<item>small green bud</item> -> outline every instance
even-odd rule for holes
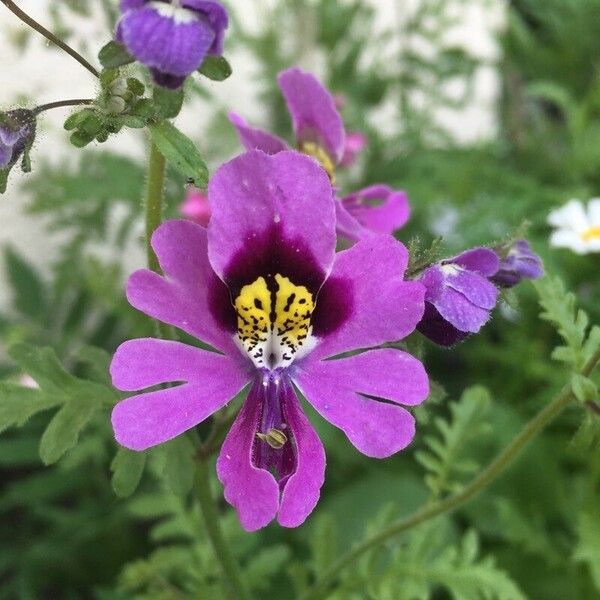
[[[123,96],[128,90],[128,86],[127,81],[123,78],[118,78],[113,81],[108,87],[109,92],[113,96]]]
[[[128,88],[134,95],[138,96],[142,96],[145,92],[145,87],[142,82],[135,78],[127,78],[127,84]]]
[[[126,103],[124,99],[119,96],[111,96],[108,100],[106,104],[106,108],[109,113],[114,114],[119,114],[125,111],[126,107]]]

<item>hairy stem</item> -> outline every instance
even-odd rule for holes
[[[17,6],[13,0],[0,0],[3,4],[21,20],[30,27],[42,35],[51,42],[56,45],[71,56],[85,68],[96,77],[99,77],[99,73],[96,68],[91,65],[88,61],[75,50],[36,21]]]
[[[504,448],[493,461],[461,490],[445,498],[428,505],[404,519],[394,522],[381,531],[368,538],[337,560],[302,598],[302,600],[316,600],[327,597],[330,585],[340,571],[374,548],[383,544],[393,537],[437,516],[452,511],[470,500],[497,478],[510,466],[526,444],[569,404],[576,398],[569,384],[548,404],[531,419],[509,445]],[[582,370],[583,375],[588,376],[600,361],[600,350],[588,362]]]
[[[156,256],[152,248],[151,243],[152,234],[161,223],[162,219],[163,199],[166,163],[165,159],[153,142],[151,142],[148,168],[145,209],[145,224],[146,242],[147,260],[149,268],[153,271],[160,274],[161,270]]]
[[[230,549],[224,537],[221,529],[219,512],[210,488],[210,479],[207,461],[201,459],[198,463],[195,487],[196,495],[199,500],[205,526],[215,554],[224,574],[224,579],[228,595],[231,600],[252,600],[243,582],[239,566]]]
[[[94,103],[95,99],[73,99],[69,100],[62,100],[40,105],[36,107],[33,111],[36,116],[44,112],[52,109],[64,107],[86,105],[90,105]]]

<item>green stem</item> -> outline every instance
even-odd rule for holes
[[[199,500],[205,526],[215,554],[224,574],[227,592],[230,600],[252,600],[242,580],[240,569],[224,537],[221,529],[219,512],[210,488],[210,479],[207,460],[200,460],[198,464],[195,486],[197,496]]]
[[[47,39],[56,45],[72,57],[96,77],[99,77],[99,72],[82,56],[75,50],[59,38],[36,21],[21,9],[11,0],[0,0],[3,4],[21,20],[30,27],[42,35]]]
[[[155,272],[161,274],[161,270],[156,256],[152,248],[151,243],[152,234],[161,223],[162,219],[163,199],[166,163],[165,159],[153,142],[151,143],[149,161],[146,193],[145,216],[146,247],[148,267]]]
[[[36,107],[33,111],[36,115],[38,115],[46,111],[57,108],[73,106],[90,105],[96,101],[93,99],[72,99],[70,100],[62,100],[40,105]]]
[[[576,398],[569,384],[547,405],[528,422],[513,440],[487,467],[459,492],[426,506],[408,517],[391,524],[382,531],[368,538],[337,560],[321,577],[309,591],[302,596],[302,600],[316,600],[327,597],[329,587],[339,572],[359,558],[365,553],[386,542],[391,538],[435,517],[453,510],[466,503],[502,474],[518,455],[526,444],[571,402]],[[588,376],[600,361],[600,350],[588,362],[582,371],[583,376]]]

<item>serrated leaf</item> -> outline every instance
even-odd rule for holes
[[[222,81],[228,78],[232,73],[232,69],[228,61],[223,56],[207,56],[198,70],[199,73],[214,81]]]
[[[186,436],[182,435],[164,444],[163,449],[165,453],[164,474],[169,488],[176,494],[180,496],[186,496],[192,489],[195,471],[194,450],[194,446]]]
[[[128,497],[137,489],[143,473],[146,461],[146,454],[142,452],[135,452],[120,446],[111,464],[111,468],[112,474],[111,483],[116,495],[122,498]]]
[[[156,124],[150,125],[149,128],[152,140],[165,159],[197,187],[205,187],[208,180],[208,170],[206,165],[194,143],[171,123],[166,121]]]
[[[100,403],[82,398],[81,399],[68,401],[53,417],[40,440],[40,456],[45,465],[49,465],[56,462],[69,450],[76,444],[81,431],[89,422],[94,414],[100,407]]]
[[[109,41],[99,52],[98,57],[101,64],[105,69],[113,69],[134,62],[135,58],[128,52],[124,45],[114,41]]]
[[[449,422],[439,418],[433,420],[440,436],[436,437],[429,435],[424,438],[427,449],[418,451],[415,455],[416,460],[429,471],[426,480],[427,485],[431,488],[434,494],[438,495],[443,492],[456,489],[458,483],[453,481],[457,475],[464,475],[469,474],[477,470],[478,462],[468,454],[470,444],[473,440],[483,436],[489,431],[489,424],[484,419],[491,403],[489,394],[485,388],[478,386],[466,389],[459,401],[450,405],[451,418]]]
[[[0,433],[10,427],[21,427],[36,413],[58,406],[65,401],[63,395],[53,395],[45,393],[38,389],[26,387],[6,382],[0,382]]]
[[[19,366],[22,370],[28,374],[46,391],[52,391],[61,394],[77,380],[64,369],[53,349],[48,347],[42,348],[26,344],[15,344],[9,348],[9,355]]]

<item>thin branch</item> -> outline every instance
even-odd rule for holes
[[[93,99],[74,99],[70,100],[65,100],[57,101],[37,106],[33,111],[36,116],[46,111],[57,108],[72,106],[89,105],[93,104],[95,100]]]

